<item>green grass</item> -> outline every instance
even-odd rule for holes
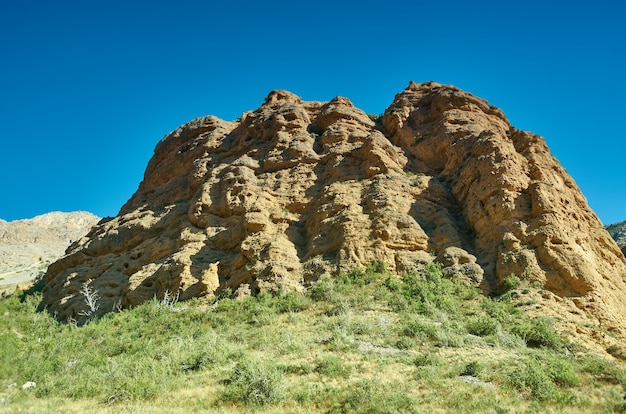
[[[388,273],[385,264],[377,261],[364,269],[319,279],[304,296],[291,293],[275,295],[263,294],[236,301],[226,294],[217,299],[198,299],[169,305],[153,300],[135,308],[97,318],[82,327],[60,323],[47,314],[34,311],[40,295],[34,290],[12,295],[0,303],[0,412],[48,412],[63,407],[65,412],[318,412],[330,413],[451,412],[619,412],[625,408],[626,368],[623,363],[606,360],[575,348],[555,330],[552,319],[530,317],[521,312],[508,295],[489,299],[454,279],[445,278],[438,264],[429,264],[423,272],[396,277]],[[33,380],[37,387],[22,391],[21,384]]]

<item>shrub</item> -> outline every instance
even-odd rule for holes
[[[255,325],[264,326],[268,325],[274,321],[277,313],[273,305],[274,299],[270,293],[261,292],[257,297],[251,296],[236,304],[242,308],[244,320],[248,323]]]
[[[477,361],[471,361],[465,365],[460,375],[465,376],[472,376],[476,377],[482,369],[482,368],[481,364]]]
[[[425,275],[427,280],[436,282],[442,279],[444,274],[443,269],[441,264],[437,262],[429,262],[425,268]]]
[[[483,336],[494,335],[497,330],[497,321],[490,317],[482,316],[478,316],[470,319],[467,325],[467,330],[470,334],[479,336]]]
[[[333,316],[344,315],[349,313],[351,308],[347,298],[342,296],[338,295],[325,308],[324,314],[328,316]]]
[[[309,288],[307,293],[310,298],[316,301],[326,301],[331,302],[335,296],[336,291],[336,287],[335,282],[332,277],[328,274],[324,274],[315,282]]]
[[[622,369],[606,360],[592,355],[588,355],[578,360],[583,372],[588,373],[603,381],[611,383],[620,383],[626,390],[626,370]]]
[[[367,282],[370,283],[375,280],[380,276],[388,274],[387,263],[383,261],[375,261],[367,265],[365,272],[367,278]]]
[[[460,347],[465,345],[465,337],[452,329],[447,328],[438,330],[435,339],[435,345],[443,347]]]
[[[383,283],[383,284],[389,291],[394,292],[400,292],[402,289],[402,281],[398,280],[398,279],[391,276],[388,276]]]
[[[555,384],[566,387],[572,387],[580,384],[580,379],[576,371],[574,366],[570,360],[562,358],[555,358],[548,361],[549,375]]]
[[[423,355],[418,356],[413,360],[413,364],[417,367],[431,366],[435,366],[442,365],[444,362],[441,358],[432,354],[425,354]]]
[[[350,369],[344,366],[342,360],[335,355],[328,355],[319,360],[316,365],[315,371],[323,375],[333,377],[337,377],[339,376],[347,378],[350,373]]]
[[[525,366],[509,373],[509,383],[516,389],[521,392],[527,393],[538,400],[550,400],[555,398],[557,394],[557,389],[545,369],[535,362],[532,361]]]
[[[521,284],[522,282],[520,278],[518,277],[513,273],[510,274],[510,275],[505,278],[504,283],[505,289],[508,291],[518,288]]]
[[[190,337],[184,338],[176,338],[179,343],[177,349],[172,349],[171,354],[177,356],[181,370],[186,371],[194,371],[209,368],[216,364],[221,364],[236,357],[236,353],[230,344],[220,337],[213,334],[207,334],[203,336],[196,334]]]
[[[268,363],[263,363],[248,361],[237,363],[228,381],[226,389],[222,396],[224,400],[242,403],[246,405],[264,405],[277,402],[284,398],[284,383],[283,372],[275,366]]]
[[[277,302],[277,308],[280,313],[293,312],[300,312],[307,309],[311,303],[309,298],[300,294],[296,292],[290,292],[282,294],[278,297]]]
[[[5,389],[1,406],[8,412],[43,412],[54,404],[73,412],[100,402],[117,405],[106,409],[124,413],[137,407],[166,412],[175,411],[182,394],[178,391],[189,384],[205,384],[206,390],[196,387],[188,391],[196,396],[187,411],[203,411],[211,404],[215,412],[318,412],[384,413],[417,410],[472,412],[534,411],[623,411],[626,370],[621,363],[575,351],[555,330],[549,318],[531,319],[504,297],[463,299],[469,291],[456,280],[440,276],[437,264],[401,279],[385,274],[385,264],[374,262],[362,272],[349,272],[342,281],[326,276],[313,284],[305,297],[292,293],[273,295],[264,293],[238,301],[225,296],[209,308],[206,298],[175,305],[157,298],[135,307],[94,319],[84,326],[59,323],[48,312],[34,312],[41,295],[11,296],[0,302],[0,384],[17,384],[14,390]],[[459,374],[478,376],[493,383],[494,387],[467,386],[457,378]],[[494,359],[477,358],[477,352],[489,344],[499,348]],[[34,380],[38,387],[22,394],[19,385]],[[218,387],[211,378],[229,378]],[[438,348],[464,345],[462,350]],[[565,357],[565,346],[576,356]],[[390,346],[411,351],[399,352]]]
[[[411,273],[403,275],[402,279],[401,292],[408,300],[412,302],[417,312],[430,315],[433,309],[437,309],[452,313],[458,313],[460,298],[464,296],[463,291],[468,288],[460,285],[459,281],[442,278],[441,266],[436,263],[430,263],[423,273]]]
[[[363,286],[371,282],[370,277],[368,274],[359,269],[356,269],[349,272],[344,272],[340,273],[337,277],[338,282],[346,285],[350,285]]]
[[[523,321],[519,322],[512,327],[512,332],[522,338],[528,347],[538,348],[542,347],[554,349],[561,349],[565,345],[563,340],[554,329],[550,319],[544,317],[540,317],[527,321]]]
[[[413,348],[415,345],[415,341],[412,339],[408,337],[401,337],[396,341],[395,346],[397,348],[403,350],[407,350]]]
[[[405,336],[410,337],[428,339],[433,339],[437,337],[438,327],[432,323],[418,319],[416,320],[412,320],[405,323],[401,333]]]
[[[502,324],[508,323],[511,316],[516,315],[521,312],[513,306],[509,301],[505,300],[486,299],[482,301],[481,306],[489,316],[495,319]]]

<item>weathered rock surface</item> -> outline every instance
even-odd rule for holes
[[[0,219],[0,286],[11,284],[28,282],[43,272],[50,263],[61,257],[73,240],[77,240],[84,236],[92,226],[98,222],[99,218],[91,213],[83,212],[64,213],[60,212],[51,212],[31,219],[17,220],[9,222]]]
[[[175,291],[181,299],[212,294],[247,283],[252,291],[302,290],[320,275],[361,267],[375,260],[385,261],[394,272],[412,271],[437,258],[449,272],[489,293],[499,292],[510,273],[541,284],[561,298],[574,298],[607,327],[626,338],[626,261],[572,179],[550,153],[542,137],[513,128],[500,110],[458,88],[432,83],[408,85],[376,123],[344,97],[327,102],[306,102],[286,91],[272,91],[259,109],[244,114],[237,122],[228,122],[209,116],[193,120],[169,134],[157,146],[139,188],[114,219],[101,223],[68,250],[69,254],[49,267],[42,305],[63,319],[78,318],[85,305],[79,289],[88,284],[99,293],[102,313],[118,306],[128,307]]]

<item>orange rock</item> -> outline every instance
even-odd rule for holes
[[[41,309],[47,308],[61,319],[78,318],[85,305],[79,289],[88,282],[99,294],[104,312],[175,292],[181,300],[249,285],[251,292],[290,290],[301,291],[320,275],[362,267],[375,260],[386,261],[390,270],[398,272],[415,270],[437,257],[449,275],[457,274],[489,294],[501,291],[509,274],[542,283],[557,296],[577,298],[583,308],[624,338],[626,323],[626,259],[589,207],[578,187],[549,151],[542,137],[513,128],[501,111],[485,101],[454,87],[431,83],[409,85],[394,101],[377,123],[341,96],[327,103],[306,102],[286,91],[272,91],[261,107],[230,123],[211,116],[195,119],[172,132],[158,144],[138,190],[114,219],[101,224],[48,270]]]

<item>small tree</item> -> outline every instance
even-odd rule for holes
[[[98,302],[99,296],[95,290],[89,285],[93,279],[89,279],[83,286],[80,292],[84,297],[85,302],[87,306],[87,309],[80,312],[79,311],[79,315],[86,317],[88,322],[94,317],[100,306]]]

